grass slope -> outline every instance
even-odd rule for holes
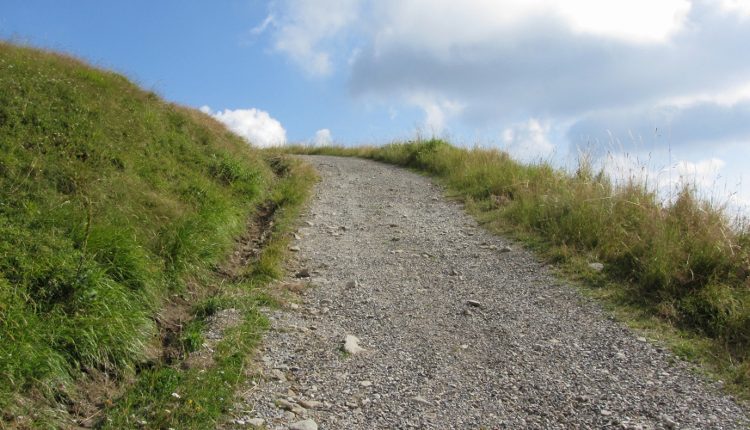
[[[459,149],[439,140],[428,140],[365,148],[289,148],[291,152],[358,156],[414,168],[440,178],[452,193],[464,201],[471,212],[489,228],[522,239],[562,266],[567,273],[593,287],[589,292],[607,300],[619,314],[638,326],[652,329],[670,343],[680,355],[706,363],[746,398],[750,398],[750,230],[733,227],[720,210],[695,198],[689,187],[684,189],[673,204],[663,206],[653,192],[637,181],[621,186],[613,185],[603,172],[594,172],[584,165],[573,175],[543,164],[521,165],[500,151]],[[600,273],[589,268],[591,261],[604,263],[605,270]]]
[[[155,359],[148,352],[157,347],[159,312],[171,300],[191,301],[208,295],[214,269],[233,247],[235,238],[244,231],[247,219],[258,204],[272,199],[279,205],[299,203],[312,177],[308,171],[303,182],[277,178],[267,158],[203,113],[164,102],[154,94],[142,90],[118,74],[92,68],[66,56],[0,43],[0,395],[1,427],[57,427],[80,396],[80,381],[100,378],[124,380],[133,376],[137,365]],[[280,251],[275,251],[260,272],[273,275]]]

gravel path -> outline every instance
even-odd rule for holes
[[[258,357],[265,378],[244,388],[231,428],[246,428],[264,421],[268,429],[335,429],[656,428],[748,428],[748,419],[742,408],[669,353],[609,318],[598,306],[552,275],[533,254],[483,230],[457,204],[443,200],[441,189],[423,177],[398,168],[351,158],[309,157],[323,177],[293,248],[303,275],[309,270],[311,286],[302,293],[300,303],[270,314],[274,329],[267,335]],[[356,336],[363,351],[352,354],[342,351],[346,335]]]

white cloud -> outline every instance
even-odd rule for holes
[[[618,38],[629,41],[644,43],[663,42],[683,28],[692,5],[690,1],[684,0],[630,0],[626,1],[616,0],[603,1],[589,0],[569,0],[565,2],[549,2],[560,8],[560,12],[570,24],[573,30],[581,33]]]
[[[746,18],[750,17],[750,0],[718,0],[719,6],[722,10],[728,13],[738,13],[741,17]]]
[[[441,134],[446,128],[447,120],[459,114],[463,110],[463,106],[459,103],[448,100],[441,100],[437,97],[424,94],[413,94],[407,97],[407,102],[413,105],[417,106],[423,110],[425,116],[423,126],[426,132],[430,133],[434,136]]]
[[[389,106],[393,99],[421,107],[426,115],[425,127],[443,131],[452,117],[482,125],[520,120],[530,117],[570,120],[598,110],[647,105],[647,109],[667,100],[726,92],[747,81],[750,64],[740,53],[750,35],[750,30],[728,15],[729,11],[750,10],[749,0],[535,0],[474,0],[466,2],[451,0],[281,0],[274,2],[268,19],[258,27],[271,29],[274,49],[286,56],[312,76],[327,76],[340,66],[349,70],[352,95],[373,98]],[[440,102],[445,99],[461,107],[460,112],[451,112]],[[416,100],[420,94],[431,94],[432,100]]]
[[[271,24],[275,26],[274,39],[274,49],[286,55],[300,67],[312,76],[324,76],[329,74],[333,71],[332,54],[333,48],[329,45],[334,37],[344,30],[357,19],[361,0],[319,0],[315,1],[301,0],[284,0],[278,4],[281,15],[279,19],[274,18]],[[255,28],[263,28],[262,24]]]
[[[453,49],[486,43],[488,39],[503,44],[501,36],[511,35],[534,21],[551,22],[577,33],[608,37],[639,43],[647,42],[656,43],[663,42],[684,27],[692,2],[685,0],[631,0],[626,2],[621,0],[477,0],[466,2],[458,2],[454,0],[379,0],[374,6],[373,38],[376,52],[388,50],[393,45],[408,46],[422,50],[426,49],[435,54],[449,55]]]
[[[317,147],[325,146],[329,146],[333,143],[331,131],[328,129],[319,129],[315,134],[313,141],[314,146],[319,146]]]
[[[548,120],[544,122],[534,118],[532,118],[523,123],[516,124],[503,130],[501,137],[505,150],[515,158],[522,161],[529,162],[541,160],[549,158],[553,153],[555,149],[555,145],[550,141],[549,136],[551,126]]]
[[[269,27],[275,23],[275,18],[273,14],[269,14],[264,20],[264,21],[259,24],[251,30],[251,34],[255,35],[259,35],[266,31]]]
[[[674,162],[670,165],[662,166],[657,165],[658,161],[650,158],[650,154],[644,158],[624,153],[613,153],[607,155],[603,162],[603,169],[616,183],[621,184],[632,182],[646,185],[648,189],[656,191],[663,201],[669,201],[670,198],[674,198],[681,189],[686,186],[698,192],[701,197],[710,200],[723,200],[721,204],[732,197],[721,186],[726,184],[722,180],[722,174],[727,163],[722,159],[715,157],[701,159],[697,161],[681,160]]]
[[[687,185],[694,184],[703,189],[710,189],[715,185],[722,169],[727,165],[723,159],[715,158],[700,160],[696,162],[692,162],[684,160],[679,161],[671,166],[671,170],[676,174],[678,183]],[[664,170],[668,172],[669,168]]]
[[[247,140],[251,145],[259,147],[266,147],[281,146],[286,143],[286,132],[279,121],[273,118],[266,112],[255,108],[234,110],[226,109],[224,111],[214,112],[207,106],[203,106],[199,109],[205,113],[210,115],[227,126],[228,129]]]

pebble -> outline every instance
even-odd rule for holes
[[[247,420],[246,419],[246,423],[254,427],[260,427],[264,425],[265,424],[265,420],[261,418],[252,418]]]
[[[359,346],[360,340],[356,336],[352,335],[346,335],[344,342],[344,351],[352,355],[360,353],[366,350]]]
[[[604,265],[603,264],[598,262],[593,262],[595,263],[591,263],[588,265],[593,271],[600,272],[604,269]]]
[[[418,403],[426,405],[430,405],[430,402],[420,395],[418,395],[414,397],[413,396],[412,400]]]
[[[481,305],[481,303],[479,301],[475,300],[467,300],[467,302],[466,302],[469,306],[476,307],[480,307]]]
[[[278,369],[274,369],[271,371],[271,375],[273,379],[283,382],[286,382],[287,380],[286,376],[285,376],[284,372]]]
[[[290,424],[289,430],[318,430],[318,425],[314,420],[310,419],[305,419],[307,420],[300,421]]]
[[[300,400],[299,403],[301,406],[307,409],[321,409],[325,407],[325,403],[313,400]]]

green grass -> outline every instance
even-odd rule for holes
[[[163,365],[141,372],[137,384],[124,395],[122,399],[107,411],[101,425],[104,429],[115,429],[141,427],[146,428],[216,428],[231,407],[235,398],[235,389],[247,376],[245,371],[251,352],[268,324],[267,320],[258,310],[259,306],[276,306],[276,300],[268,292],[267,283],[281,274],[291,231],[315,178],[311,168],[297,161],[287,160],[290,171],[287,176],[278,183],[270,197],[276,208],[272,235],[255,264],[248,267],[241,280],[226,283],[220,293],[196,305],[193,312],[197,322],[222,309],[231,308],[240,310],[244,316],[243,322],[229,331],[216,347],[213,356],[214,363],[207,368],[194,368],[186,370],[177,365]],[[200,329],[188,332],[189,343],[195,338],[200,339]],[[195,324],[199,329],[203,324]]]
[[[623,185],[614,185],[603,172],[596,172],[584,163],[572,174],[544,164],[525,165],[514,161],[505,153],[492,150],[456,148],[443,141],[432,139],[374,147],[351,148],[329,147],[320,148],[298,147],[288,148],[290,152],[362,157],[413,168],[437,177],[446,185],[449,193],[464,201],[469,211],[490,230],[520,239],[559,265],[562,271],[588,287],[587,293],[602,299],[623,319],[672,345],[677,354],[705,364],[744,398],[750,397],[750,230],[732,224],[722,210],[696,198],[693,190],[685,187],[672,204],[664,205],[653,191],[635,180]],[[602,262],[606,269],[599,274],[588,267],[591,262]]]
[[[155,93],[144,91],[120,75],[91,67],[69,57],[0,42],[0,411],[0,427],[58,428],[71,421],[66,411],[88,395],[80,387],[102,375],[124,387],[136,378],[138,368],[153,361],[152,351],[160,342],[157,322],[163,308],[173,301],[209,300],[220,293],[213,283],[214,269],[226,258],[256,207],[269,200],[276,201],[282,212],[298,205],[312,177],[301,168],[281,178],[273,172],[291,162],[254,150],[207,115],[162,101]],[[260,265],[264,277],[248,277],[251,290],[261,288],[262,280],[279,273],[280,245],[274,245]],[[200,323],[183,332],[182,343],[188,350],[200,342]],[[263,325],[248,307],[244,334]],[[228,354],[225,361],[232,364],[251,341],[237,341],[237,354]],[[136,386],[147,383],[138,378]]]

